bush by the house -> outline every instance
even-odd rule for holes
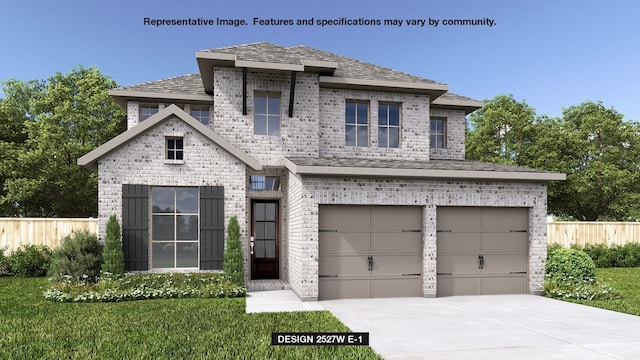
[[[605,284],[599,283],[596,279],[596,266],[592,259],[584,252],[577,249],[566,249],[557,247],[548,252],[548,258],[545,271],[545,279],[543,287],[546,295],[553,298],[570,299],[591,300],[598,299],[609,300],[619,297],[619,292]]]
[[[103,261],[101,270],[116,276],[124,274],[125,266],[122,246],[120,226],[115,215],[111,215],[107,223],[106,228],[105,242],[102,254]]]
[[[230,220],[227,229],[227,239],[224,256],[223,270],[230,278],[233,283],[244,287],[244,278],[243,259],[240,241],[240,231],[238,221],[236,216],[233,216]]]
[[[6,246],[4,247],[0,247],[0,276],[5,276],[12,275],[11,270],[11,257],[7,255],[5,255],[6,250],[7,252],[7,248]]]
[[[220,273],[170,273],[168,274],[130,274],[122,276],[103,275],[94,283],[86,281],[77,281],[68,277],[56,283],[48,290],[44,292],[44,297],[49,300],[57,302],[113,302],[152,299],[185,298],[223,298],[244,297],[247,289],[231,282],[226,274]]]
[[[50,265],[52,256],[51,250],[46,245],[22,245],[11,253],[10,260],[10,272],[16,276],[23,277],[38,277],[46,275]]]
[[[95,233],[83,229],[75,232],[71,235],[68,235],[62,239],[61,244],[58,248],[54,250],[49,276],[55,279],[59,279],[70,278],[79,281],[96,281],[99,274],[101,265],[101,246]]]
[[[545,275],[547,279],[567,281],[574,280],[577,282],[586,281],[591,281],[595,280],[596,274],[596,267],[592,259],[585,252],[575,249],[558,249],[553,251],[547,262],[546,266]]]
[[[581,249],[590,256],[598,268],[617,267],[640,267],[640,243],[633,242],[622,245],[616,245],[608,246],[603,244],[593,245],[586,245],[582,248],[573,245],[572,248]]]

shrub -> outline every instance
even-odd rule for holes
[[[243,259],[240,241],[239,226],[236,216],[233,216],[229,222],[227,230],[227,239],[224,254],[223,270],[230,278],[233,283],[244,287],[244,274]]]
[[[550,280],[554,280],[560,282],[591,282],[595,281],[596,273],[596,267],[592,259],[583,251],[575,249],[563,249],[554,250],[547,263],[545,279]]]
[[[548,246],[547,249],[547,260],[550,258],[553,253],[557,250],[562,249],[562,247],[560,244],[556,243],[553,244]]]
[[[11,264],[11,257],[5,255],[5,250],[6,252],[7,248],[6,246],[0,248],[0,276],[5,276],[12,275]]]
[[[37,277],[46,275],[50,265],[52,256],[51,250],[46,245],[23,245],[12,252],[10,263],[11,272],[16,276],[23,277]]]
[[[105,244],[102,255],[103,262],[102,265],[102,271],[110,273],[117,276],[119,275],[123,275],[125,270],[124,256],[123,252],[120,228],[119,224],[115,215],[111,215],[107,223],[106,228]]]
[[[86,230],[78,230],[73,235],[69,235],[63,238],[60,246],[54,252],[49,275],[56,279],[61,279],[67,277],[80,281],[86,280],[91,281],[95,281],[100,273],[101,257],[101,246],[97,238],[96,234]]]

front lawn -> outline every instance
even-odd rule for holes
[[[24,278],[0,277],[0,359],[148,359],[187,359],[191,358],[230,359],[244,358],[251,359],[380,359],[369,347],[342,346],[270,346],[271,333],[275,331],[286,332],[345,332],[350,330],[327,311],[311,312],[245,314],[245,298],[219,299],[166,299],[108,303],[56,303],[45,300],[42,293],[50,284],[43,278]]]
[[[640,267],[633,268],[601,268],[597,269],[597,276],[598,280],[611,286],[621,293],[621,298],[610,300],[569,300],[573,302],[611,310],[640,316]]]

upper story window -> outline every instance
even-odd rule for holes
[[[155,114],[159,111],[158,105],[142,104],[140,106],[140,121],[143,121],[147,119]]]
[[[446,118],[441,118],[435,117],[430,119],[430,147],[437,149],[442,149],[446,148]]]
[[[378,146],[385,148],[399,148],[400,126],[400,106],[397,104],[390,104],[380,103],[378,109]]]
[[[254,100],[254,135],[265,135],[278,136],[280,132],[281,108],[280,103],[281,101],[279,93],[267,92],[256,92]]]
[[[184,160],[184,142],[183,137],[166,137],[166,160]]]
[[[360,101],[346,100],[345,121],[345,142],[347,146],[355,146],[364,147],[368,146],[368,111],[369,103],[365,101]]]
[[[207,107],[196,107],[192,106],[190,111],[191,115],[192,116],[197,120],[204,125],[208,125],[209,123],[209,111]]]

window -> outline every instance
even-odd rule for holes
[[[446,148],[446,118],[431,118],[430,123],[430,147],[437,149],[442,149]]]
[[[252,175],[250,178],[250,190],[276,190],[274,191],[280,190],[280,178],[275,176]]]
[[[184,142],[182,137],[166,137],[166,160],[184,160]]]
[[[399,105],[395,104],[384,104],[380,103],[378,109],[378,146],[385,148],[398,148],[399,146],[400,127],[399,122]]]
[[[345,142],[347,146],[355,146],[364,147],[368,146],[368,102],[358,101],[347,101],[345,115],[346,120],[345,135]]]
[[[205,125],[209,125],[209,112],[208,108],[192,107],[191,108],[190,112],[193,117],[200,122]]]
[[[140,121],[143,121],[147,119],[157,113],[159,110],[157,105],[153,105],[143,104],[144,105],[140,105]]]
[[[152,268],[161,269],[186,268],[197,268],[199,264],[199,188],[163,187],[153,187],[152,192],[152,235],[151,258]]]
[[[256,93],[254,101],[254,135],[265,135],[278,136],[280,133],[280,120],[281,116],[280,97],[280,93]]]

